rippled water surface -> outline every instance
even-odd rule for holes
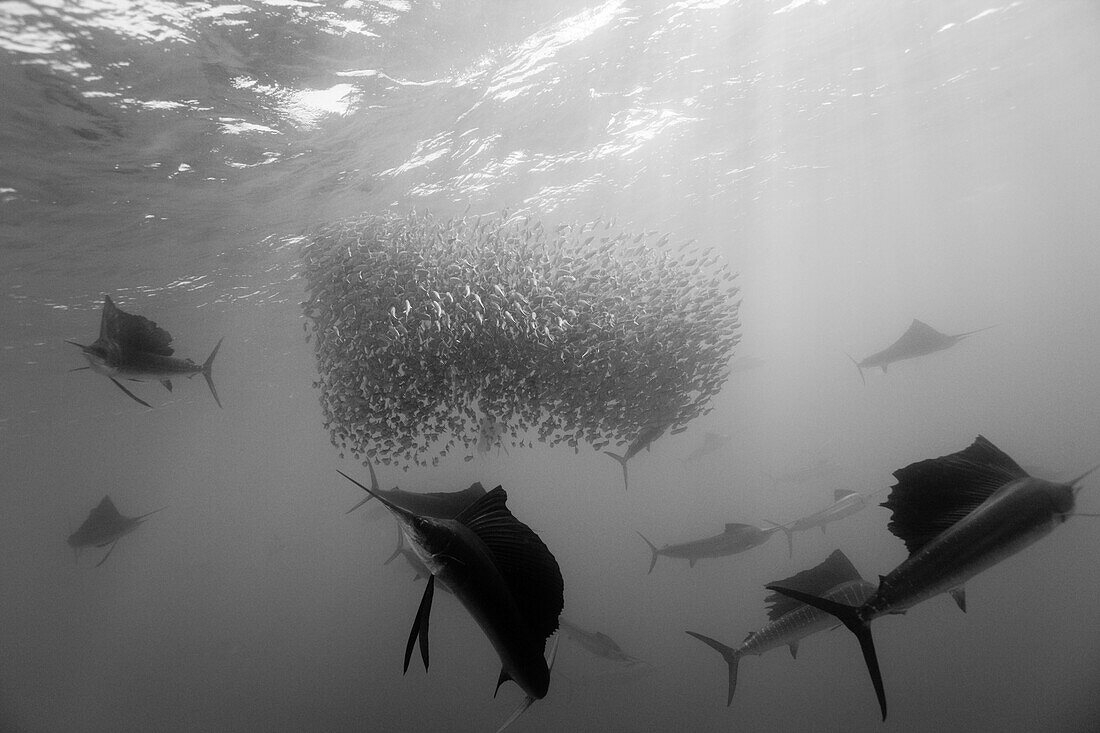
[[[1097,554],[1095,520],[1079,519],[971,582],[966,616],[944,596],[875,626],[892,712],[881,724],[856,642],[843,630],[806,640],[796,661],[782,650],[744,660],[733,706],[725,708],[725,665],[682,631],[694,628],[733,644],[764,623],[763,585],[809,567],[840,546],[869,580],[906,557],[878,506],[799,540],[790,560],[777,540],[747,554],[688,566],[662,558],[651,576],[637,529],[660,544],[713,533],[725,522],[785,521],[825,506],[836,488],[885,489],[901,465],[961,449],[981,432],[1023,463],[1071,477],[1100,460],[1099,208],[1100,10],[1093,2],[861,2],[826,0],[635,2],[145,2],[0,0],[0,684],[0,729],[17,731],[494,730],[521,696],[508,684],[492,699],[499,660],[457,602],[436,596],[430,672],[399,665],[422,586],[400,562],[382,566],[394,543],[392,523],[375,510],[344,516],[359,491],[334,472],[366,473],[330,445],[314,388],[316,365],[302,328],[299,239],[309,228],[366,212],[431,212],[438,217],[506,211],[555,223],[604,219],[712,247],[741,275],[743,339],[737,353],[764,364],[732,375],[711,413],[637,457],[624,495],[618,465],[593,451],[537,447],[404,472],[386,466],[382,484],[438,491],[503,483],[513,511],[539,532],[562,566],[568,617],[607,634],[648,665],[627,672],[563,641],[550,693],[515,724],[517,730],[1084,731],[1100,727]],[[214,374],[225,409],[219,411],[199,379],[133,387],[155,407],[147,411],[87,370],[68,340],[94,339],[104,294],[172,331],[179,354],[199,360],[224,336]],[[998,325],[950,351],[857,378],[844,352],[860,357],[888,345],[915,316],[950,334]],[[87,554],[75,566],[64,539],[107,492],[128,515],[169,507],[122,541],[102,568]],[[728,448],[697,461],[681,462],[712,431],[732,436]],[[805,480],[779,477],[825,461],[837,469]],[[1100,512],[1093,478],[1079,498],[1082,511]]]

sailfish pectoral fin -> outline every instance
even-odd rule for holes
[[[413,649],[417,639],[419,638],[421,654],[426,671],[428,669],[429,663],[428,630],[429,618],[434,589],[435,575],[429,575],[424,594],[415,617],[405,651],[403,673],[407,672]]]
[[[527,695],[515,710],[502,724],[495,733],[501,733],[520,717],[537,699],[531,695]]]
[[[855,634],[859,642],[878,700],[883,720],[887,717],[887,708],[884,687],[869,625],[861,618],[857,607],[846,605],[805,593],[775,585],[766,585],[767,589],[786,595],[801,602],[827,612],[841,620],[847,628]]]
[[[493,697],[495,698],[499,692],[499,688],[504,682],[509,681],[513,679],[502,666],[496,685]]]
[[[112,382],[127,395],[132,399],[148,408],[153,409],[151,405],[146,402],[135,395],[117,380],[112,377],[109,377],[110,381]]]
[[[113,551],[118,541],[117,539],[111,543],[110,547],[107,552],[101,560],[97,563],[95,567],[101,566],[107,559]]]
[[[375,497],[373,492],[377,492],[380,488],[372,464],[368,459],[367,464],[370,471],[372,482],[372,486],[369,488],[337,469],[338,473],[367,492],[367,496],[346,512],[348,514],[354,511]]]

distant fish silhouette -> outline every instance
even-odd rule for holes
[[[641,430],[639,434],[629,446],[625,454],[621,455],[608,451],[603,452],[621,464],[624,478],[624,490],[628,490],[628,481],[627,462],[642,450],[649,450],[652,443],[663,434],[670,425],[666,422],[651,424]]]
[[[729,444],[731,439],[730,436],[712,432],[707,432],[704,437],[703,444],[696,448],[684,458],[684,462],[691,462],[712,454]]]
[[[647,574],[652,572],[659,555],[664,555],[673,558],[688,559],[690,568],[700,559],[722,557],[740,553],[764,543],[775,532],[781,527],[763,528],[748,524],[728,523],[720,534],[696,540],[675,544],[667,544],[659,549],[638,531],[637,533],[646,543],[652,553],[651,562]]]
[[[562,616],[559,620],[560,629],[569,638],[594,655],[627,666],[644,663],[639,659],[625,653],[618,644],[607,635],[600,632],[592,632],[578,626]]]
[[[778,583],[766,587],[833,614],[858,637],[884,720],[887,712],[884,688],[869,625],[873,619],[886,614],[901,613],[924,600],[949,591],[965,611],[964,584],[971,578],[1016,553],[1047,534],[1074,514],[1077,485],[1091,471],[1066,484],[1030,477],[1017,463],[980,435],[971,446],[959,452],[913,463],[893,473],[898,480],[884,506],[894,511],[887,529],[904,542],[911,555],[881,580],[878,589],[861,605],[848,605]]]
[[[108,551],[96,565],[97,567],[103,564],[110,555],[119,539],[132,531],[150,515],[162,510],[163,508],[135,517],[128,517],[120,514],[109,496],[105,496],[96,507],[91,510],[88,516],[78,529],[69,536],[67,542],[74,550],[74,557],[78,556],[79,550],[86,547],[102,547],[110,545]]]
[[[824,509],[784,525],[775,524],[786,534],[789,546],[789,556],[793,556],[793,532],[808,530],[819,526],[824,534],[827,524],[852,515],[861,511],[868,506],[866,497],[857,492],[846,490],[835,490],[834,495],[834,502]]]
[[[558,564],[541,539],[527,526],[514,517],[506,506],[507,494],[500,485],[464,508],[455,518],[440,518],[419,514],[399,506],[381,493],[375,495],[394,515],[417,554],[431,573],[406,646],[404,667],[405,671],[418,638],[424,666],[428,668],[428,624],[436,579],[446,584],[483,630],[500,657],[502,666],[497,685],[512,679],[527,693],[524,701],[500,729],[505,728],[536,700],[543,698],[549,689],[550,671],[557,640],[551,645],[549,666],[544,656],[545,640],[556,631],[563,602],[563,582]]]
[[[995,327],[990,326],[954,335],[943,334],[919,320],[914,319],[907,330],[890,346],[857,362],[849,356],[856,365],[862,380],[865,384],[863,369],[879,367],[885,374],[890,363],[922,356],[946,349],[968,336]]]
[[[800,641],[805,637],[836,626],[836,620],[830,614],[775,592],[764,599],[769,606],[768,613],[769,622],[760,630],[750,634],[738,647],[732,648],[707,636],[691,631],[686,632],[719,652],[728,665],[729,677],[727,707],[731,702],[736,688],[738,665],[741,656],[760,655],[769,650],[784,646],[789,647],[792,658],[796,657]],[[793,588],[839,602],[861,604],[875,591],[874,585],[863,579],[842,551],[836,550],[825,561],[810,569],[776,582],[784,587]]]
[[[221,404],[211,376],[212,363],[221,344],[220,340],[204,363],[200,365],[191,360],[172,357],[174,350],[171,346],[172,338],[170,334],[145,317],[127,313],[119,309],[107,294],[104,301],[99,338],[88,346],[69,340],[65,342],[80,347],[90,366],[76,369],[91,369],[106,376],[128,396],[146,407],[152,406],[129,391],[116,377],[137,381],[160,381],[167,390],[172,391],[172,378],[180,376],[192,377],[196,374],[202,374],[217,404]]]
[[[411,512],[436,518],[452,519],[470,504],[486,494],[482,485],[478,481],[466,489],[458,492],[411,492],[395,488],[391,490],[381,490],[372,464],[367,460],[367,466],[370,472],[372,484],[369,488],[339,470],[337,472],[367,492],[367,496],[345,513],[351,513],[375,497],[385,498],[389,503]]]

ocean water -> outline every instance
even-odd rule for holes
[[[906,557],[880,506],[797,538],[791,559],[780,536],[744,554],[695,564],[661,558],[651,575],[640,531],[659,545],[715,533],[727,522],[789,521],[827,505],[834,490],[879,491],[907,463],[960,450],[981,433],[1035,472],[1067,479],[1100,461],[1100,179],[1095,119],[1100,103],[1100,9],[1092,2],[857,2],[837,0],[635,2],[139,2],[0,1],[0,731],[493,731],[523,695],[511,684],[492,697],[500,662],[482,634],[455,600],[436,594],[430,670],[399,668],[422,588],[402,561],[383,565],[395,542],[394,523],[375,508],[344,515],[361,493],[335,470],[365,479],[366,469],[331,445],[314,386],[318,367],[303,334],[297,237],[312,227],[366,212],[522,213],[553,224],[613,217],[624,227],[712,245],[741,277],[743,339],[736,352],[764,364],[732,375],[708,414],[632,460],[629,493],[616,463],[594,451],[536,446],[423,468],[378,467],[383,485],[435,491],[504,484],[513,512],[537,531],[562,566],[567,617],[613,638],[646,665],[623,669],[562,640],[550,692],[515,724],[514,731],[1090,731],[1100,729],[1100,586],[1094,570],[1100,539],[1094,518],[1072,519],[1039,543],[972,580],[964,616],[946,595],[873,625],[891,712],[882,723],[856,641],[844,629],[806,638],[795,661],[782,649],[742,660],[736,698],[725,707],[726,671],[718,655],[682,633],[690,628],[733,645],[765,623],[764,585],[814,565],[838,547],[872,581]],[[92,341],[105,294],[171,331],[179,354],[201,361],[224,336],[213,374],[225,409],[218,409],[201,379],[132,385],[155,409],[144,409],[91,371],[67,340]],[[106,493],[129,515],[168,507],[124,539],[100,568],[96,549],[74,559],[64,540]],[[849,360],[885,348],[917,317],[949,334],[997,325],[945,352],[858,376]],[[683,463],[709,430],[731,436],[724,451]],[[1082,512],[1100,512],[1096,477],[1078,497]],[[831,469],[794,481],[780,477],[823,463]]]

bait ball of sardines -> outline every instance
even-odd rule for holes
[[[403,466],[436,464],[459,444],[469,461],[474,446],[484,450],[487,436],[496,447],[567,444],[577,450],[582,442],[597,450],[632,440],[642,429],[663,426],[675,434],[704,412],[728,376],[728,363],[739,338],[737,289],[727,265],[689,242],[674,250],[653,232],[631,235],[604,221],[545,228],[539,221],[501,216],[436,220],[430,214],[368,214],[323,226],[307,235],[302,253],[308,297],[302,304],[316,355],[325,425],[335,446],[358,459]]]

